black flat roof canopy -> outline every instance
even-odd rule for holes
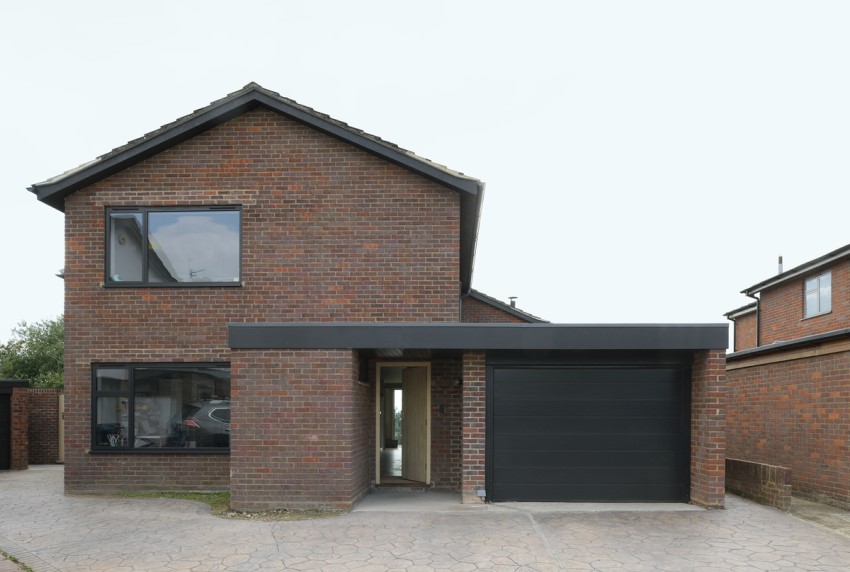
[[[689,350],[726,349],[728,345],[728,324],[499,324],[461,323],[329,323],[268,323],[228,324],[228,345],[233,349],[375,349],[380,348],[450,350]]]

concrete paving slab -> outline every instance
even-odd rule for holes
[[[850,539],[777,510],[732,496],[727,497],[727,511],[708,511],[689,507],[635,506],[580,507],[565,505],[460,505],[451,494],[416,499],[368,497],[354,512],[338,518],[295,522],[262,522],[220,519],[210,515],[207,507],[196,502],[155,499],[116,499],[62,495],[62,467],[34,467],[27,471],[0,473],[0,546],[38,571],[107,570],[121,572],[186,570],[197,571],[313,570],[508,570],[691,570],[701,572],[717,570],[850,570]]]

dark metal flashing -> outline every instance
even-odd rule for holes
[[[727,319],[732,320],[741,316],[749,314],[757,310],[758,302],[752,302],[750,303],[730,311],[724,314]]]
[[[814,345],[843,338],[850,338],[850,327],[838,330],[794,339],[795,340],[775,342],[769,345],[749,349],[727,354],[727,361],[732,361],[753,356],[772,353]]]
[[[29,387],[29,382],[25,380],[0,380],[0,394],[11,393],[13,389],[18,388],[25,388]]]
[[[516,324],[428,323],[281,323],[259,324],[228,324],[229,346],[233,349],[371,349],[381,348],[453,350],[519,350],[530,351],[569,350],[683,350],[724,349],[728,347],[728,324],[630,324],[624,325]]]
[[[827,265],[845,258],[850,257],[850,245],[845,245],[840,248],[791,269],[754,285],[742,291],[743,294],[749,296],[803,275],[821,269]]]
[[[484,183],[430,161],[411,152],[284,97],[251,82],[240,90],[106,154],[86,164],[28,188],[41,201],[63,212],[65,198],[74,192],[105,178],[201,133],[249,111],[261,107],[274,111],[391,162],[459,192],[461,207],[461,286],[464,293],[470,289]]]
[[[495,307],[514,316],[522,319],[530,323],[549,323],[548,321],[521,310],[499,300],[474,289],[471,289],[467,296],[475,299],[481,302]]]

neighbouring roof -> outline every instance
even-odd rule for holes
[[[730,311],[723,315],[730,320],[734,320],[739,317],[755,312],[757,310],[758,304],[757,302],[752,302],[750,303]]]
[[[429,160],[414,153],[284,97],[255,83],[250,84],[204,107],[161,127],[82,165],[29,187],[39,200],[63,212],[65,199],[68,195],[229,120],[259,107],[269,109],[387,160],[459,192],[461,205],[461,281],[464,293],[470,289],[481,204],[485,185],[479,180]]]
[[[513,306],[474,289],[470,289],[468,296],[484,303],[490,305],[519,318],[532,323],[548,323],[548,321],[521,310]]]
[[[761,346],[727,354],[726,359],[730,361],[746,357],[771,353],[808,346],[813,346],[830,341],[843,338],[850,338],[850,328],[845,328],[824,333],[807,336],[788,341],[777,341],[765,346]]]
[[[748,295],[754,294],[817,270],[825,267],[837,261],[850,257],[850,245],[846,245],[842,247],[813,260],[804,263],[791,269],[754,285],[742,291],[743,294]]]
[[[234,349],[371,349],[381,348],[451,350],[511,350],[534,351],[583,350],[654,350],[658,351],[724,349],[728,347],[728,324],[597,324],[583,325],[561,324],[546,324],[400,323],[238,323],[228,325],[229,346]]]

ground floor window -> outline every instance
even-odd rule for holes
[[[222,450],[230,447],[230,367],[226,364],[139,364],[114,365],[100,364],[93,367],[92,416],[92,447],[97,450],[214,449]]]

